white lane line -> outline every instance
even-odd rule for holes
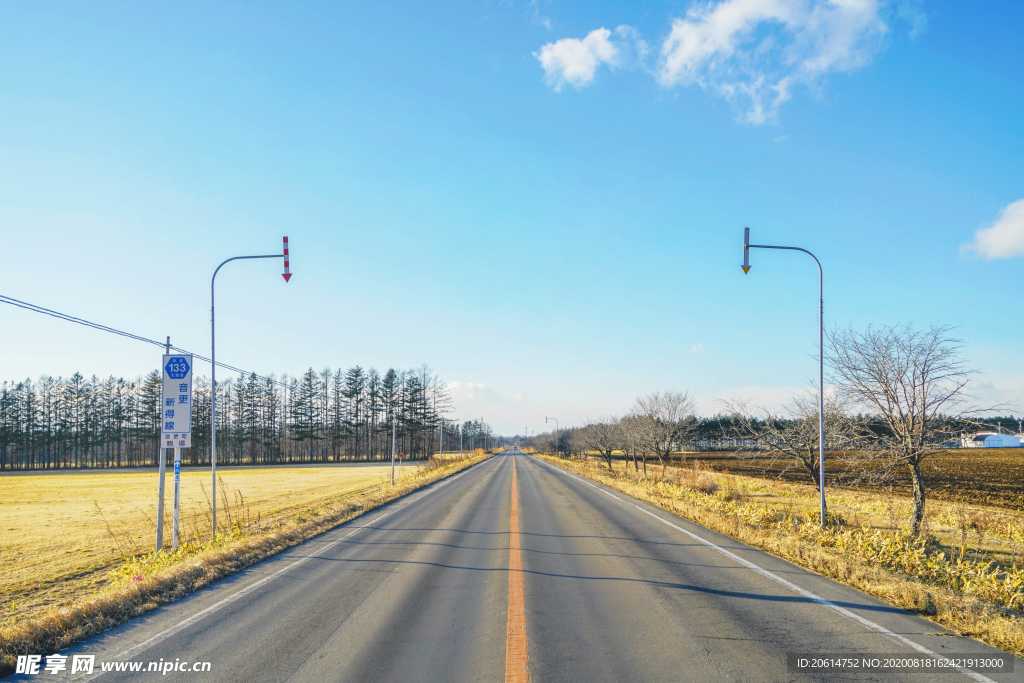
[[[213,613],[311,560],[316,555],[308,555],[221,600],[207,608],[185,619],[144,641],[111,658],[111,661],[124,661],[141,653],[194,624]],[[399,506],[367,522],[364,526],[357,527],[344,536],[318,549],[318,553],[324,552],[338,545],[356,533],[362,531],[407,507],[415,503],[453,481],[470,469],[460,472],[432,487],[427,491]],[[98,672],[92,676],[81,680],[86,683],[108,672]]]
[[[578,481],[636,509],[664,524],[715,550],[742,565],[782,585],[796,593],[833,610],[841,615],[893,640],[906,645],[923,654],[944,661],[950,661],[945,656],[938,654],[915,642],[813,593],[683,528],[678,526],[639,506],[612,494],[602,488],[564,470],[556,469],[556,471],[562,472]],[[957,671],[979,683],[996,683],[995,681],[969,669],[953,666]],[[536,461],[548,467],[555,468],[541,461]]]

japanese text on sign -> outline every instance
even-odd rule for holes
[[[160,410],[161,430],[161,446],[165,448],[191,448],[192,380],[193,359],[192,355],[163,355],[163,370],[162,401]]]

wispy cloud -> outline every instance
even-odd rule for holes
[[[531,18],[534,24],[541,26],[549,30],[552,28],[552,23],[549,17],[546,16],[541,13],[541,0],[531,0],[529,5],[532,10],[532,16]]]
[[[961,247],[961,253],[972,252],[980,257],[991,260],[1024,256],[1024,198],[1009,204],[1001,210],[994,222],[979,229],[975,234],[974,242]]]
[[[910,25],[912,34],[924,29],[924,16],[914,0],[721,0],[720,2],[695,2],[683,17],[674,18],[654,63],[646,66],[663,88],[697,86],[736,104],[741,121],[758,124],[774,119],[780,106],[791,98],[796,87],[817,88],[824,77],[833,73],[852,72],[868,64],[883,47],[890,29],[885,17],[899,18]],[[610,32],[603,28],[582,39],[564,39],[545,45],[536,55],[545,69],[547,81],[558,91],[566,81],[579,89],[593,82],[596,68],[604,61],[614,66],[617,46],[609,41]],[[618,27],[623,43],[641,41],[634,28]],[[605,49],[604,56],[594,51],[599,46]]]
[[[707,351],[702,343],[699,343],[690,348],[690,353],[692,354],[703,353]]]
[[[639,37],[634,29],[628,26],[619,26],[613,32],[603,27],[595,30],[582,39],[566,38],[542,46],[539,52],[533,53],[545,71],[545,81],[558,92],[567,84],[579,89],[593,82],[597,70],[603,63],[613,68],[632,62],[640,55],[646,55],[646,45]]]

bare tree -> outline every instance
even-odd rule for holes
[[[620,419],[620,429],[622,434],[624,446],[633,457],[634,470],[639,473],[641,462],[643,469],[643,476],[647,476],[646,465],[648,452],[642,448],[641,439],[641,419],[635,415],[629,414]]]
[[[924,512],[926,495],[921,463],[928,456],[943,450],[969,415],[985,411],[965,408],[969,400],[965,390],[975,372],[965,367],[961,352],[964,342],[950,336],[951,326],[934,324],[923,330],[905,325],[870,327],[862,334],[851,329],[839,329],[829,332],[825,359],[830,371],[830,380],[842,390],[850,402],[877,416],[885,428],[870,435],[881,448],[871,452],[885,475],[905,466],[911,475],[914,502],[913,533],[919,534]]]
[[[605,460],[610,470],[612,469],[612,455],[615,450],[623,450],[627,447],[620,419],[614,415],[594,420],[587,419],[585,423],[576,433],[574,438],[584,451],[598,451]]]
[[[777,413],[765,407],[755,408],[740,398],[722,402],[732,415],[735,433],[729,435],[745,445],[735,454],[741,458],[759,458],[767,471],[780,461],[786,461],[785,472],[791,467],[805,471],[817,489],[821,490],[819,459],[819,412],[817,387],[801,393],[794,393],[790,402]],[[833,392],[825,394],[825,450],[834,453],[843,452],[842,461],[848,465],[851,461],[850,451],[856,448],[858,441],[857,429],[849,414],[847,399],[841,394]]]
[[[631,413],[635,420],[631,421],[632,439],[642,453],[649,453],[659,458],[664,476],[668,458],[680,441],[684,440],[697,426],[695,403],[689,392],[664,391],[652,393],[636,398]]]

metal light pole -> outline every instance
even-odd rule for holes
[[[750,244],[749,238],[750,228],[744,227],[744,261],[742,267],[745,274],[751,269],[749,261],[749,248],[761,248],[802,251],[812,257],[817,265],[819,272],[819,480],[820,502],[820,520],[823,528],[826,524],[826,506],[824,489],[825,483],[825,471],[824,467],[825,453],[824,404],[823,359],[823,273],[821,264],[814,254],[805,249],[797,247],[762,245]]]
[[[545,417],[545,421],[546,425],[549,420],[555,421],[556,425],[555,438],[555,456],[558,457],[558,435],[559,427],[557,419]]]
[[[211,280],[211,462],[212,484],[212,536],[216,537],[217,524],[216,519],[217,500],[216,495],[216,402],[217,394],[216,379],[215,340],[215,280],[218,272],[227,263],[236,260],[275,258],[284,258],[284,271],[283,276],[286,282],[290,281],[289,254],[288,237],[283,237],[283,254],[267,255],[239,256],[226,259],[215,270]]]

